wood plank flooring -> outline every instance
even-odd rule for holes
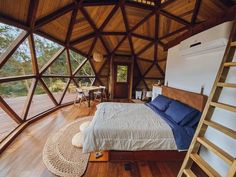
[[[0,177],[56,177],[47,170],[42,161],[42,150],[48,136],[56,131],[70,122],[82,117],[86,116],[93,115],[96,109],[95,104],[90,108],[82,104],[81,107],[74,105],[66,107],[34,123],[24,130],[8,148],[7,150],[3,152],[0,156]],[[86,172],[84,176],[87,177],[158,177],[172,177],[176,176],[181,165],[181,162],[167,162],[169,163],[161,162],[150,161],[134,162],[129,162],[122,161],[118,162],[89,162]],[[125,171],[124,164],[129,163],[131,168],[129,171]]]

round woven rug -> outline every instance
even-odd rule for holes
[[[43,161],[49,171],[56,175],[64,177],[79,177],[83,175],[86,169],[88,163],[89,157],[89,153],[86,154],[82,153],[82,148],[78,148],[72,145],[72,137],[81,130],[78,129],[83,122],[92,120],[92,116],[87,116],[89,117],[80,118],[77,120],[69,124],[62,128],[56,133],[52,135],[48,138],[43,150]]]

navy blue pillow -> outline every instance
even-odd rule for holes
[[[174,121],[178,124],[179,124],[183,121],[182,125],[183,124],[187,122],[193,118],[197,113],[197,110],[186,105],[180,102],[173,100],[169,105],[168,109],[165,112],[166,115],[170,116],[173,120]]]
[[[179,123],[181,124],[179,125],[184,126],[195,127],[198,123],[201,117],[202,113],[200,111],[196,111],[195,115],[191,118],[193,119],[185,119]]]
[[[155,107],[161,111],[165,111],[168,107],[172,100],[169,98],[162,95],[158,95],[152,102],[150,102],[151,105]]]

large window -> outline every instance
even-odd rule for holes
[[[92,85],[95,79],[95,75],[89,60],[78,53],[74,51],[65,49],[64,47],[41,36],[34,34],[33,38],[29,38],[27,34],[22,30],[5,24],[0,23],[0,51],[1,59],[4,58],[4,63],[1,63],[0,68],[0,94],[6,107],[0,109],[0,141],[10,132],[19,125],[19,121],[15,121],[18,119],[25,121],[53,108],[58,105],[74,101],[76,94],[76,87],[80,85]],[[16,44],[16,39],[23,36],[24,37],[21,43],[17,43],[17,48],[12,47]],[[3,54],[10,50],[12,55],[7,57]],[[39,73],[36,72],[35,68],[38,68]],[[36,56],[36,60],[32,60],[34,56]],[[9,111],[15,114],[8,114]]]

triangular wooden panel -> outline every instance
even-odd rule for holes
[[[147,85],[149,90],[152,90],[153,85],[158,83],[158,79],[144,79]]]
[[[1,13],[14,19],[25,23],[27,22],[28,13],[27,13],[29,8],[30,0],[20,0],[20,2],[8,0],[0,0],[0,11]]]
[[[134,29],[134,33],[135,33],[146,36],[154,38],[155,36],[155,30],[152,29],[155,29],[155,15],[154,15],[149,18],[141,25],[135,30]]]
[[[145,76],[146,77],[162,77],[162,75],[158,69],[156,65],[153,65],[151,69],[149,70]]]
[[[93,28],[91,26],[83,15],[80,11],[78,11],[74,26],[72,31],[71,40],[73,40],[83,36],[90,33],[94,32]]]
[[[162,60],[167,58],[167,51],[164,51],[164,48],[162,46],[158,45],[157,46],[157,60]]]
[[[163,62],[158,62],[159,65],[164,72],[166,69],[166,61],[161,61]]]
[[[128,38],[126,38],[118,48],[115,53],[120,54],[130,54],[131,50]]]
[[[128,21],[129,29],[131,29],[136,25],[145,17],[150,13],[150,11],[139,8],[129,6],[125,6],[125,10],[127,15]]]
[[[195,7],[195,1],[197,0],[175,0],[175,1],[171,3],[163,9],[168,12],[169,12],[169,13],[179,17],[189,22],[191,22],[191,19],[194,7]],[[208,0],[207,0],[205,1],[210,1]]]
[[[38,20],[38,19],[48,15],[57,10],[71,3],[73,3],[73,0],[55,0],[51,1],[47,0],[39,0],[39,2],[36,15],[36,20]],[[18,4],[21,4],[22,2],[23,1],[22,0],[20,1],[21,3]],[[29,1],[31,0],[27,0]]]
[[[138,56],[138,57],[153,61],[154,59],[154,45],[151,46],[151,47],[146,50],[141,54]]]
[[[136,37],[132,37],[133,47],[134,45],[134,50],[136,54],[140,51],[150,43],[150,41],[144,40]]]
[[[181,28],[185,26],[171,19],[166,17],[167,16],[160,15],[159,18],[159,37],[165,36],[166,35],[172,32],[176,31]]]
[[[122,9],[118,9],[117,11],[112,17],[109,21],[105,28],[104,27],[104,31],[111,32],[125,32],[126,30],[124,22],[123,17],[121,10]]]
[[[94,66],[95,72],[95,73],[99,73],[98,72],[103,65],[106,60],[105,58],[102,62],[97,62],[92,59],[91,61],[93,66]]]
[[[119,35],[103,35],[102,37],[104,40],[110,51],[113,51],[119,43],[123,38],[125,36]]]
[[[57,39],[61,40],[59,41],[64,41],[66,37],[67,32],[71,17],[71,12],[68,13],[60,17],[45,25],[40,28],[40,30],[44,32],[49,34]]]
[[[176,34],[172,35],[169,37],[162,39],[161,38],[161,42],[163,42],[165,44],[171,41],[180,36],[186,32],[188,31],[186,30],[183,31]]]
[[[99,28],[103,23],[110,13],[114,6],[112,5],[108,5],[106,6],[91,6],[85,7],[86,11],[87,11],[91,18],[94,22],[97,28]]]
[[[85,53],[88,53],[94,40],[94,38],[91,38],[75,45],[74,47],[79,50]]]
[[[152,65],[152,62],[140,60],[138,58],[137,61],[141,74],[144,74],[148,68]]]
[[[109,62],[107,62],[103,68],[100,73],[100,75],[104,75],[108,76],[109,75],[110,67]]]
[[[102,55],[106,55],[107,53],[107,52],[104,46],[99,38],[98,38],[95,45],[92,53],[97,52],[101,53]]]

